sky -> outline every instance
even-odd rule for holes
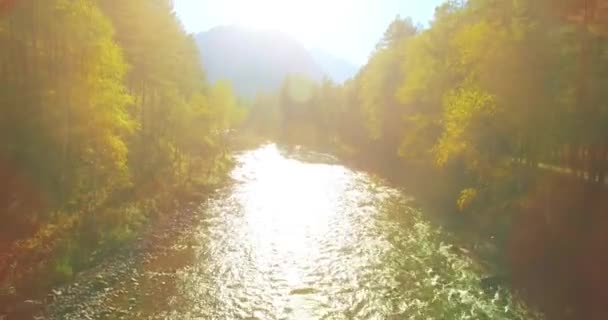
[[[263,30],[279,30],[292,36],[308,48],[320,49],[359,66],[364,64],[391,21],[398,15],[402,17],[411,17],[415,23],[426,25],[432,19],[435,7],[444,2],[444,0],[174,0],[175,9],[185,28],[190,33],[196,33],[208,30],[217,26],[234,25]]]

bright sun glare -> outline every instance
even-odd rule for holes
[[[349,1],[345,0],[309,0],[305,1],[287,0],[259,0],[257,1],[243,1],[241,10],[239,10],[237,21],[240,25],[257,29],[270,29],[282,31],[304,40],[319,39],[328,30],[335,29],[339,23],[337,22],[344,18],[342,12],[348,11]]]

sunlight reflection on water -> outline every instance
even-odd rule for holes
[[[418,212],[409,206],[403,195],[362,173],[354,172],[340,165],[301,162],[272,144],[238,155],[238,165],[232,174],[235,184],[222,192],[204,208],[204,214],[198,237],[200,247],[192,267],[181,273],[179,286],[182,301],[172,313],[164,312],[163,317],[174,319],[405,319],[413,318],[460,319],[519,319],[522,311],[505,296],[493,297],[482,292],[471,261],[450,253],[442,241],[441,233],[422,220]]]
[[[244,183],[236,190],[243,216],[240,242],[250,247],[252,269],[261,272],[265,277],[261,279],[275,284],[274,293],[269,293],[274,299],[285,300],[282,311],[289,311],[294,318],[315,318],[312,312],[318,308],[318,301],[309,298],[316,290],[316,277],[314,272],[324,258],[324,248],[328,239],[336,237],[332,234],[332,225],[339,210],[339,197],[347,187],[348,178],[343,167],[323,164],[304,164],[298,161],[284,158],[275,145],[269,145],[241,158],[243,165],[232,174],[235,179]],[[259,287],[265,285],[260,283],[250,284]],[[340,239],[333,239],[334,244],[340,243]],[[227,265],[235,261],[225,261]]]

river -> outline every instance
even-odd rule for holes
[[[254,150],[240,153],[236,157],[237,164],[231,175],[233,181],[194,210],[197,217],[188,233],[171,243],[160,254],[120,266],[128,275],[93,294],[83,295],[72,285],[63,289],[62,297],[50,308],[58,319],[102,318],[107,319],[315,319],[525,319],[531,315],[504,290],[485,292],[480,285],[481,271],[472,260],[452,249],[450,235],[429,223],[412,203],[406,192],[390,187],[379,178],[341,166],[329,156],[296,150],[287,151],[269,144]],[[76,306],[66,307],[68,299],[77,300]]]

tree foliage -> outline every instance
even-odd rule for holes
[[[54,255],[63,255],[60,261],[87,261],[86,253],[100,246],[129,238],[142,222],[153,212],[152,207],[172,202],[177,190],[192,188],[193,175],[203,182],[213,174],[222,158],[226,133],[241,115],[229,85],[221,84],[210,87],[206,84],[197,48],[191,36],[185,33],[172,10],[172,2],[167,0],[43,0],[2,2],[0,16],[0,136],[0,175],[3,179],[0,200],[0,248],[13,241],[35,237],[49,242],[40,245]],[[52,239],[65,239],[61,245],[53,246]]]

